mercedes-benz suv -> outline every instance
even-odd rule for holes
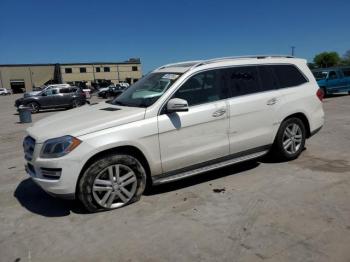
[[[291,160],[297,158],[304,148],[305,140],[322,128],[324,121],[324,113],[322,107],[323,92],[319,88],[305,60],[286,56],[255,56],[251,57],[233,57],[199,61],[194,61],[165,65],[146,75],[110,103],[102,102],[59,113],[37,122],[27,130],[24,145],[27,172],[37,184],[50,194],[62,197],[79,199],[90,212],[121,207],[139,200],[147,185],[157,185],[200,174],[204,172],[240,162],[260,157],[270,152],[274,156],[284,160]]]

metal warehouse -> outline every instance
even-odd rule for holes
[[[19,93],[33,90],[34,87],[39,87],[45,84],[60,83],[68,83],[74,85],[80,85],[82,84],[90,86],[95,84],[108,83],[117,84],[121,82],[127,82],[131,84],[135,82],[142,77],[141,60],[132,58],[127,61],[121,62],[104,62],[82,63],[33,64],[6,64],[0,65],[0,88],[6,88],[11,89],[15,93]]]

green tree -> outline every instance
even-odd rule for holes
[[[338,65],[341,61],[339,54],[336,52],[323,52],[319,54],[317,54],[314,58],[314,62],[318,67],[325,68],[334,66]]]

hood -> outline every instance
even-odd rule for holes
[[[95,104],[87,105],[74,109],[58,113],[38,121],[32,126],[27,129],[28,134],[34,138],[35,138],[38,143],[42,143],[49,139],[69,135],[77,137],[90,133],[144,119],[145,115],[145,108],[116,106],[104,102]]]

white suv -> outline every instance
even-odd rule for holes
[[[142,194],[147,183],[157,185],[188,177],[236,163],[259,157],[269,152],[282,159],[289,160],[296,159],[304,148],[305,140],[322,128],[324,121],[324,113],[322,107],[323,94],[304,60],[286,56],[256,56],[254,57],[238,57],[186,62],[162,66],[147,75],[130,87],[125,92],[110,103],[103,102],[89,105],[69,111],[59,113],[37,122],[27,130],[28,134],[24,140],[25,157],[27,161],[26,170],[36,183],[49,193],[57,196],[78,198],[89,211],[118,208],[138,200]]]

